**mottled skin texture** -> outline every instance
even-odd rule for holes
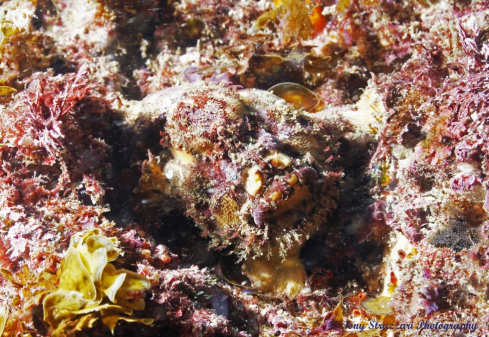
[[[335,206],[334,198],[337,192],[334,186],[341,173],[331,165],[336,149],[336,140],[341,134],[338,127],[317,122],[268,92],[256,90],[233,91],[217,85],[200,82],[195,84],[156,93],[143,100],[127,120],[134,121],[136,130],[141,133],[164,120],[161,144],[170,149],[171,156],[152,156],[143,165],[143,173],[137,193],[145,204],[153,204],[170,199],[174,200],[176,207],[185,211],[211,240],[211,246],[221,249],[230,245],[240,260],[244,260],[243,271],[250,279],[255,288],[274,295],[285,294],[292,298],[302,289],[306,278],[305,270],[299,259],[300,249],[309,236],[326,223],[328,215]]]

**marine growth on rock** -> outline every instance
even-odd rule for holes
[[[231,250],[243,263],[242,271],[251,281],[253,287],[270,294],[285,294],[292,298],[303,288],[307,276],[299,257],[300,248],[309,237],[326,224],[334,208],[337,195],[337,184],[342,175],[341,171],[334,165],[338,139],[345,131],[346,127],[340,123],[326,123],[318,121],[269,92],[257,90],[244,90],[234,91],[212,83],[199,82],[166,90],[149,95],[127,117],[139,133],[156,125],[165,126],[161,130],[161,155],[151,155],[143,164],[142,176],[137,191],[145,205],[156,205],[164,199],[173,198],[176,205],[192,217],[215,248],[220,249],[231,246]]]
[[[489,4],[482,0],[143,0],[5,0],[0,7],[0,336],[250,336],[488,336],[489,250]]]

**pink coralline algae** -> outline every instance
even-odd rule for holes
[[[417,328],[426,322],[448,324],[472,322],[476,328],[437,330],[438,335],[488,336],[489,202],[489,6],[485,1],[297,0],[174,0],[116,1],[44,0],[8,0],[0,5],[1,16],[9,17],[19,7],[35,13],[24,30],[14,30],[12,21],[3,19],[0,29],[0,258],[0,336],[143,336],[376,336],[434,334],[432,330]],[[413,329],[354,328],[371,320],[382,326],[412,323]],[[87,270],[82,281],[67,282],[67,259],[76,272]],[[129,291],[121,280],[121,273],[140,284]],[[99,236],[103,246],[90,246],[88,236]],[[77,310],[69,306],[65,291],[77,299]],[[110,267],[99,275],[93,265]],[[120,244],[115,250],[107,240]],[[86,285],[97,293],[86,293]]]
[[[412,252],[409,257],[393,259],[389,267],[400,271],[402,287],[398,287],[393,294],[393,306],[401,319],[412,319],[416,313],[445,320],[455,319],[453,308],[472,311],[471,320],[476,321],[484,306],[480,299],[485,277],[487,242],[482,233],[487,217],[486,169],[487,153],[486,145],[487,112],[486,87],[487,83],[486,44],[485,31],[476,24],[463,24],[455,25],[459,38],[458,51],[434,44],[421,47],[418,57],[413,57],[398,73],[389,78],[377,79],[376,83],[384,90],[390,115],[370,167],[390,167],[384,171],[387,183],[374,189],[378,199],[386,203],[385,215],[390,217],[389,226],[403,234],[411,242],[405,247]],[[475,288],[467,289],[462,284],[473,282]],[[411,309],[404,309],[407,303],[411,303]],[[396,252],[391,252],[391,256],[401,256]]]

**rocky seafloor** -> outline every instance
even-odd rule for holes
[[[489,63],[489,2],[478,0],[238,0],[13,0],[0,2],[0,335],[7,336],[484,336],[489,334]]]

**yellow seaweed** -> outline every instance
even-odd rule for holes
[[[76,291],[67,291],[59,290],[45,297],[43,301],[44,313],[44,320],[52,326],[57,327],[63,320],[72,318],[77,315],[73,312],[83,308],[87,304],[87,300],[83,299],[82,294]]]
[[[134,318],[116,315],[112,315],[114,316],[106,316],[102,318],[102,322],[107,326],[108,326],[112,333],[114,332],[114,329],[119,319],[120,320],[124,320],[128,322],[136,322],[141,323],[146,325],[150,325],[153,323],[153,319],[143,318]]]
[[[278,15],[281,11],[281,7],[280,7],[267,12],[266,12],[259,16],[256,22],[256,27],[260,29],[265,27],[269,22],[276,20],[276,19]]]
[[[374,298],[369,298],[365,300],[362,304],[362,307],[368,311],[368,312],[379,315],[386,315],[392,313],[392,308],[390,305],[391,297],[381,296],[382,297]]]
[[[105,294],[113,303],[117,303],[116,296],[117,292],[122,285],[125,279],[126,275],[125,273],[114,275],[112,274],[117,270],[112,264],[108,264],[104,270],[104,273],[101,286],[101,289]]]
[[[143,310],[145,306],[144,299],[139,299],[133,302],[127,302],[126,297],[129,292],[148,290],[151,284],[145,277],[133,272],[124,269],[118,270],[108,261],[114,261],[119,255],[118,240],[114,238],[108,238],[101,234],[100,229],[93,229],[73,238],[66,257],[61,265],[59,285],[55,292],[47,295],[43,300],[44,320],[54,328],[53,336],[60,336],[68,330],[73,332],[92,327],[95,321],[101,318],[112,331],[119,319],[146,324],[151,324],[154,320],[146,318],[136,319],[120,315],[131,315],[134,310]],[[112,303],[100,303],[106,298]]]
[[[77,250],[72,247],[70,247],[61,269],[62,270],[58,290],[75,291],[81,294],[82,297],[89,300],[94,300],[96,295],[96,290],[90,274],[84,265]]]
[[[16,93],[17,91],[16,89],[8,86],[0,86],[0,96],[4,96],[12,93]],[[3,37],[2,38],[3,40]]]
[[[123,306],[131,308],[135,310],[144,310],[145,306],[145,302],[142,298],[132,302],[128,302],[126,299],[126,294],[130,292],[139,291],[149,289],[150,285],[149,281],[143,276],[133,272],[126,270],[122,269],[114,271],[114,275],[120,274],[124,273],[126,276],[121,286],[117,292],[115,298],[116,296],[117,303]]]
[[[83,243],[76,245],[76,247],[80,255],[84,264],[89,270],[94,282],[99,282],[102,276],[102,272],[109,261],[114,261],[120,255],[120,249],[115,248],[113,240],[102,235],[97,234],[88,236],[81,238]],[[90,231],[91,235],[92,231]]]
[[[6,307],[0,306],[0,336],[2,335],[5,328],[6,323],[8,316],[8,312]]]

